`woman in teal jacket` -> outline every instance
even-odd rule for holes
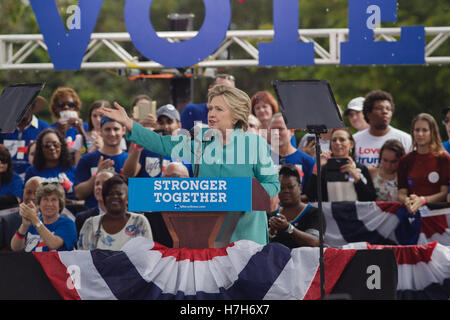
[[[193,164],[199,163],[198,177],[256,177],[271,198],[279,192],[280,187],[277,172],[270,155],[270,150],[264,138],[252,133],[247,133],[248,119],[251,108],[251,101],[247,94],[240,90],[229,86],[217,85],[210,89],[208,93],[208,125],[210,129],[196,130],[195,138],[192,142],[189,135],[169,136],[162,136],[143,127],[129,118],[124,108],[115,103],[116,109],[101,108],[101,111],[104,115],[125,125],[128,131],[127,138],[153,152],[174,158],[189,158]],[[266,213],[262,211],[250,211],[241,215],[238,221],[230,242],[246,239],[262,244],[268,244],[268,227]],[[229,213],[223,225],[222,229],[232,222],[234,213]],[[205,138],[209,135],[214,137],[210,139]],[[199,150],[202,146],[202,152],[194,152]],[[200,155],[197,159],[195,154]]]

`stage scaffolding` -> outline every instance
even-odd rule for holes
[[[167,68],[154,61],[147,61],[141,57],[134,47],[128,33],[93,33],[82,62],[81,70],[96,69],[143,69],[158,72]],[[205,60],[192,67],[199,71],[209,68],[249,67],[257,67],[259,59],[258,42],[273,42],[274,30],[235,30],[228,31],[226,37],[217,50]],[[48,62],[35,63],[33,55],[37,50],[48,50],[41,34],[11,34],[7,35],[0,35],[0,70],[53,70],[53,65],[48,57]],[[314,43],[315,65],[340,65],[340,44],[348,40],[349,29],[299,29],[299,41]],[[450,34],[450,27],[425,27],[426,40],[425,59],[427,65],[450,64],[450,56],[438,56],[440,48],[448,45]],[[380,28],[374,30],[375,41],[399,41],[401,28]],[[176,42],[190,39],[196,35],[197,31],[158,32],[158,36],[172,42]],[[102,57],[107,56],[108,60],[97,56],[99,52],[103,52]],[[228,54],[231,49],[233,54]],[[110,53],[105,54],[105,50]],[[450,50],[440,50],[448,52]]]

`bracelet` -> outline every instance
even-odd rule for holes
[[[289,223],[288,227],[283,231],[287,232],[288,234],[292,234],[294,230],[294,226],[293,225]]]
[[[426,200],[424,196],[421,197],[422,203],[422,205],[426,205]]]
[[[20,234],[18,231],[16,231],[15,236],[17,238],[20,240],[21,240],[25,239],[25,235]]]

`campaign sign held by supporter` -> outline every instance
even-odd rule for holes
[[[242,211],[252,211],[252,183],[251,178],[131,178],[129,181],[129,210],[134,211]]]

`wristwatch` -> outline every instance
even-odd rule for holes
[[[38,222],[34,225],[36,229],[37,228],[38,228],[44,224],[40,221]]]
[[[291,224],[289,224],[288,229],[287,227],[286,231],[288,234],[292,234],[294,230],[294,226]]]

